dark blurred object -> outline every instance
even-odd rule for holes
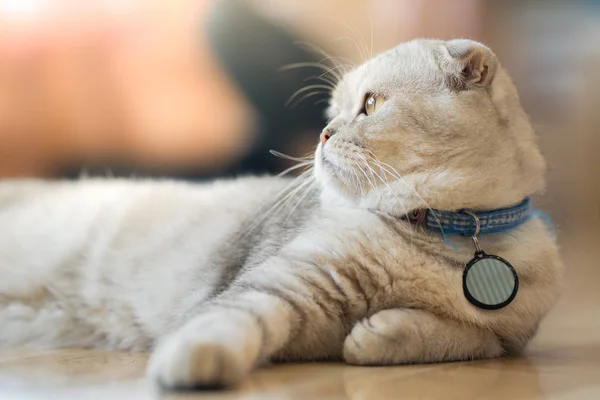
[[[109,165],[91,165],[77,166],[69,176],[78,177],[82,169],[89,176],[110,174],[116,176],[164,176],[188,179],[201,179],[248,174],[278,173],[285,167],[283,162],[268,152],[272,149],[292,153],[296,156],[304,155],[306,148],[302,149],[302,143],[316,143],[319,131],[325,124],[324,115],[325,101],[329,94],[324,91],[302,101],[287,102],[297,91],[308,85],[321,84],[319,78],[323,73],[322,69],[312,67],[285,69],[281,68],[299,63],[318,63],[321,58],[297,45],[297,39],[285,29],[260,16],[254,9],[243,1],[231,0],[221,0],[216,2],[202,22],[199,34],[203,40],[207,39],[211,50],[225,74],[237,87],[253,109],[257,120],[248,141],[239,143],[238,148],[241,158],[233,163],[224,163],[209,169],[204,168],[171,170],[162,166],[119,165],[113,162]],[[227,111],[219,115],[214,115],[199,107],[198,114],[202,118],[223,118]],[[304,92],[295,99],[302,100]]]
[[[249,100],[259,116],[259,122],[254,142],[246,158],[227,173],[273,173],[280,170],[280,163],[268,153],[270,149],[287,149],[303,141],[302,135],[313,134],[316,142],[316,135],[325,124],[324,115],[324,100],[328,98],[328,93],[320,93],[292,106],[285,106],[292,95],[305,86],[319,83],[318,77],[323,74],[323,70],[313,67],[294,68],[282,71],[282,67],[299,63],[320,62],[315,54],[304,50],[296,44],[297,40],[287,31],[261,16],[250,6],[243,1],[235,0],[220,0],[209,15],[207,33],[214,52],[224,68]]]

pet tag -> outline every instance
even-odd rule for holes
[[[476,227],[475,232],[472,238],[476,251],[473,259],[467,264],[463,274],[463,288],[464,294],[468,301],[477,307],[488,310],[495,310],[503,308],[512,302],[516,295],[518,290],[518,277],[516,272],[509,262],[498,256],[488,254],[481,250],[477,237],[480,227],[479,218],[473,213],[469,211],[465,211],[475,218]]]
[[[491,310],[495,310],[505,307],[515,298],[518,288],[518,278],[515,270],[507,261],[497,256],[487,254],[483,251],[475,253],[474,257],[466,266],[463,276],[463,287],[465,296],[471,303],[480,308]]]

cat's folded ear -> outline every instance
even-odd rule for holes
[[[444,42],[440,47],[440,67],[448,76],[448,82],[456,89],[462,90],[477,86],[482,87],[490,86],[498,65],[496,57],[490,49],[482,44],[471,40],[463,39],[458,39]]]

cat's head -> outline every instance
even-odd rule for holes
[[[449,41],[433,40],[416,40],[402,44],[370,60],[344,75],[333,92],[328,113],[330,121],[325,128],[315,155],[315,176],[323,189],[323,201],[340,201],[363,207],[378,209],[393,214],[403,214],[413,209],[427,206],[440,209],[491,209],[519,203],[524,197],[543,189],[545,164],[537,144],[533,130],[521,106],[516,89],[490,49],[477,42],[462,39]]]

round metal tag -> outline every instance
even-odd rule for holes
[[[502,308],[506,306],[512,302],[516,295],[518,290],[518,277],[516,272],[509,262],[500,257],[493,255],[489,255],[482,251],[476,253],[474,258],[467,265],[463,274],[463,288],[465,297],[474,305],[480,308],[488,310],[494,310]]]

